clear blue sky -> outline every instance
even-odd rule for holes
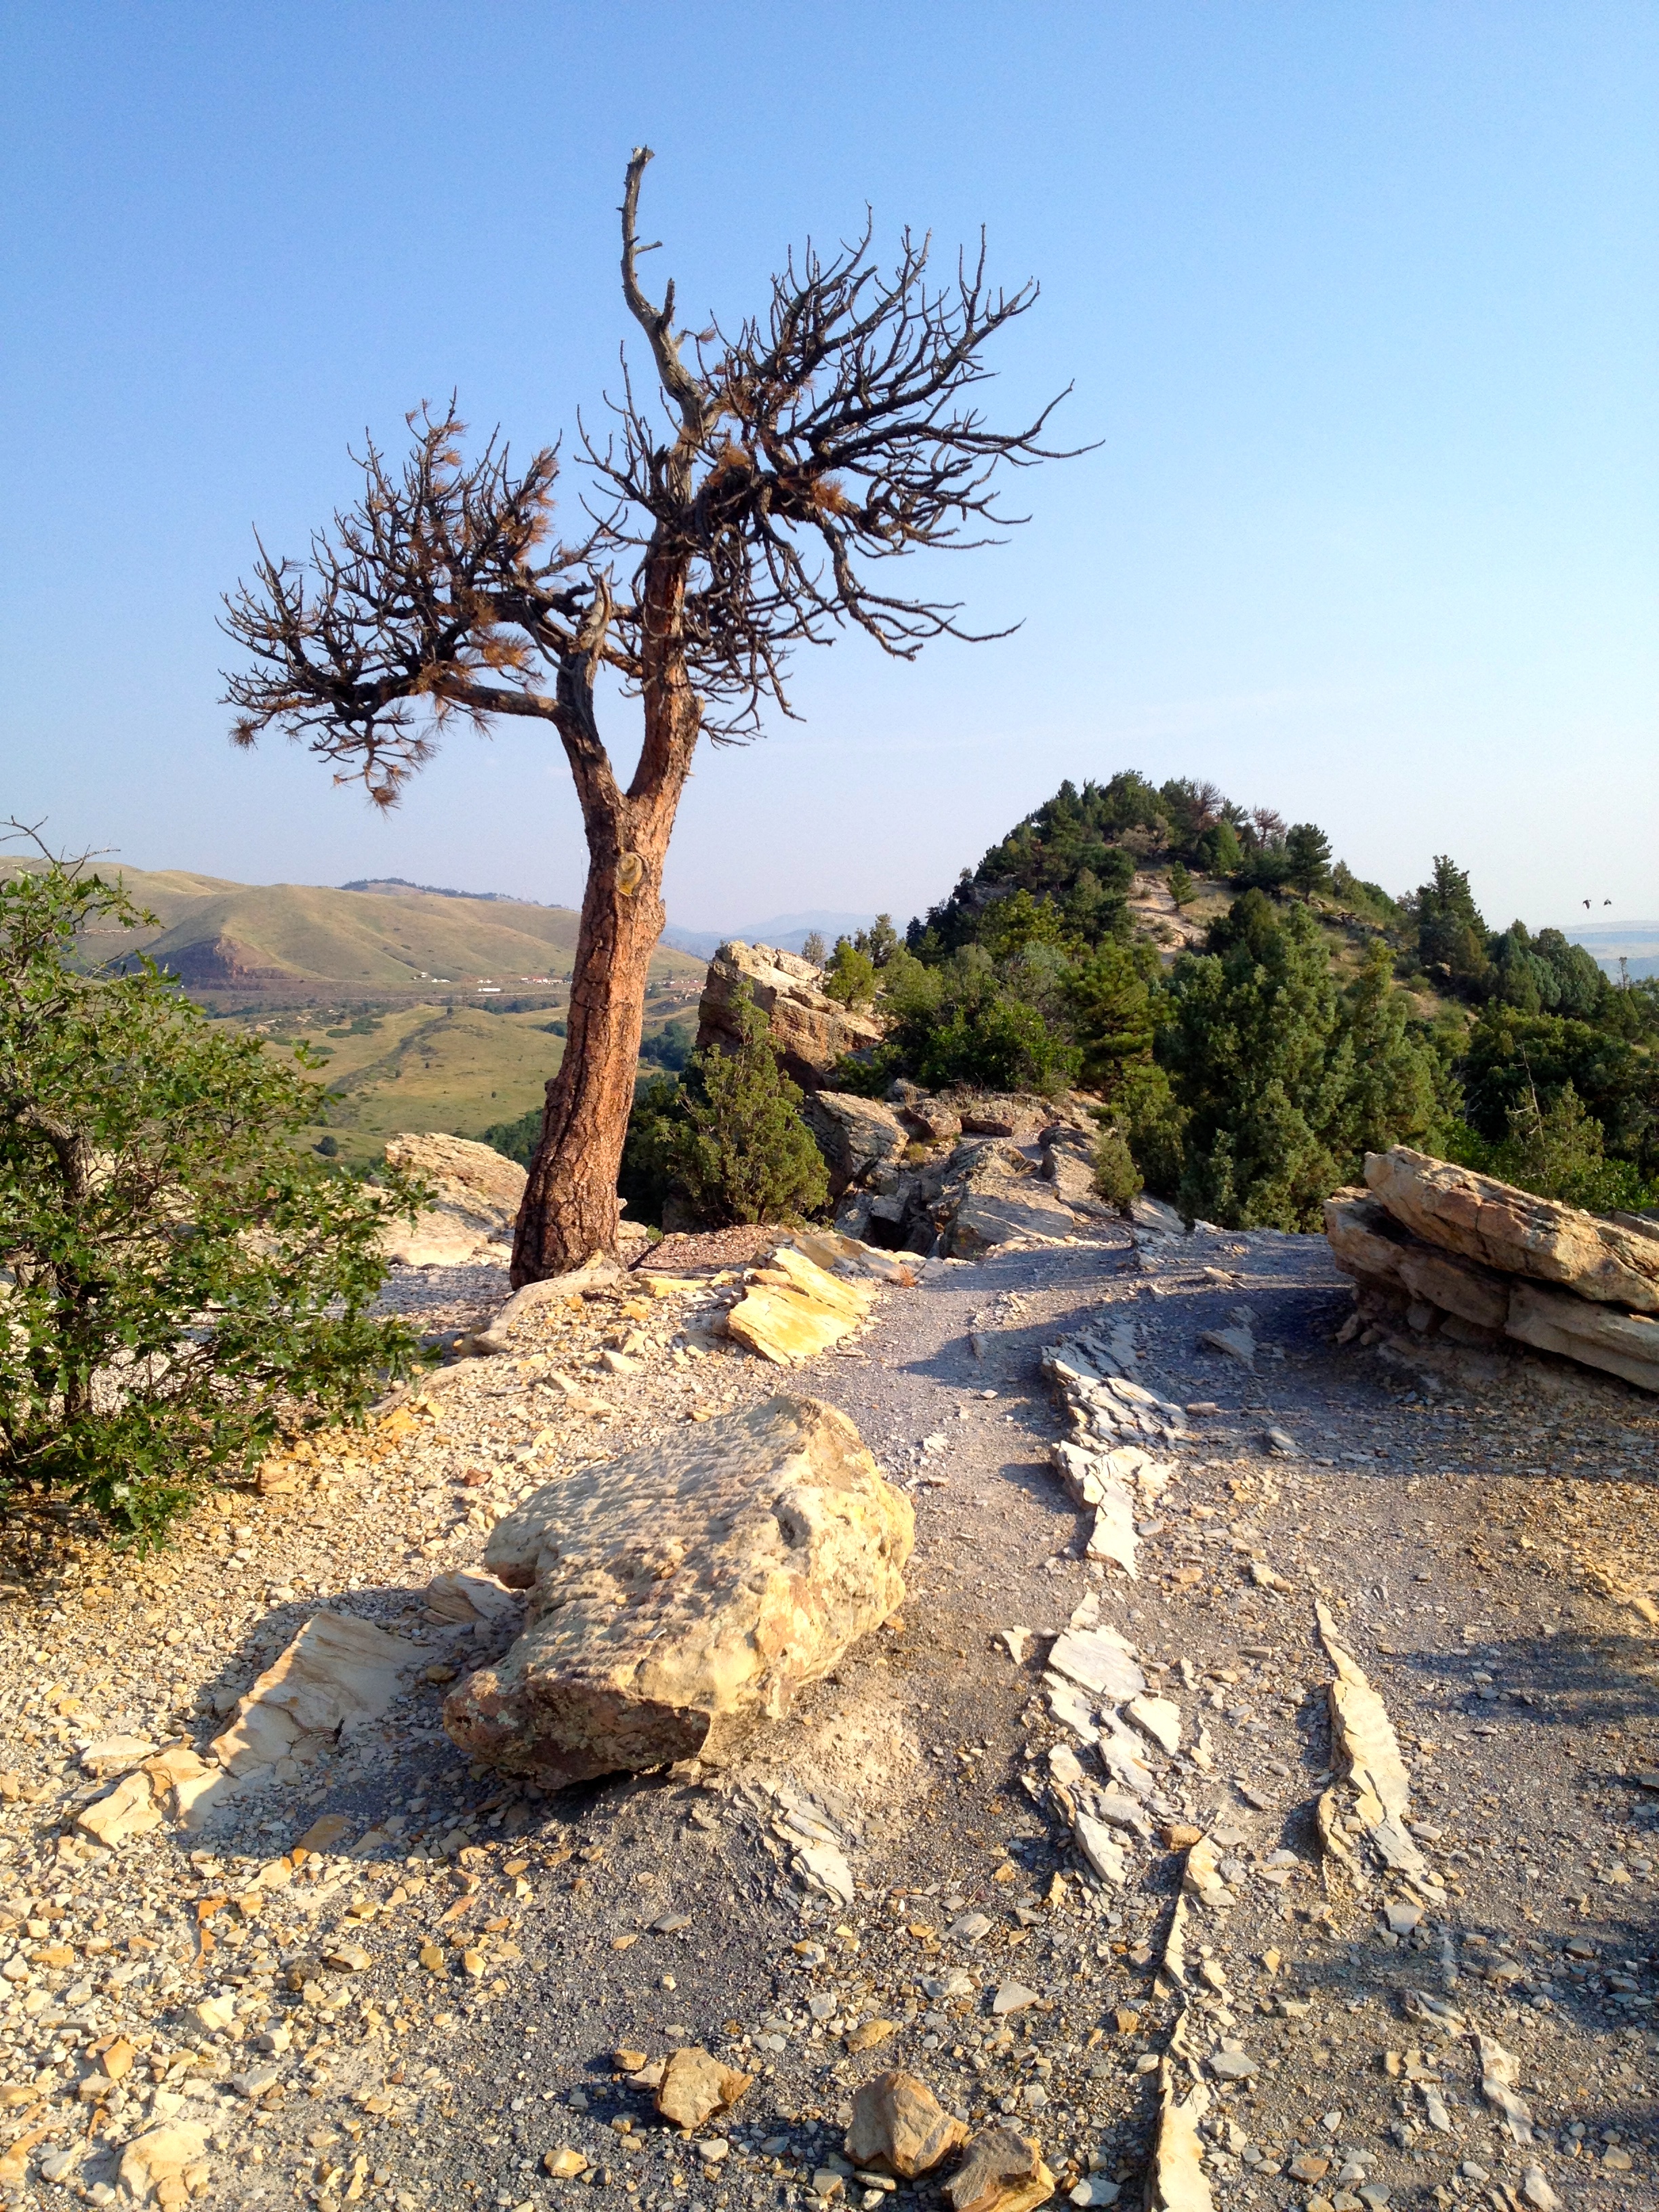
[[[1659,563],[1659,11],[1588,0],[1225,5],[664,4],[159,4],[13,0],[0,40],[6,311],[0,343],[13,456],[0,513],[0,811],[46,817],[54,841],[246,879],[331,882],[372,872],[572,901],[581,882],[577,815],[561,760],[539,733],[455,738],[389,821],[280,741],[250,759],[226,745],[216,598],[248,566],[253,525],[289,551],[354,488],[345,447],[455,386],[471,420],[530,447],[594,406],[623,340],[615,213],[629,148],[653,144],[646,221],[689,316],[741,313],[791,241],[913,222],[950,249],[986,224],[996,273],[1042,280],[1043,301],[1006,343],[991,404],[1012,418],[1068,381],[1067,427],[1097,453],[1021,480],[1030,526],[952,572],[986,628],[1023,618],[1016,639],[896,666],[854,641],[800,665],[801,724],[702,763],[686,800],[668,884],[673,919],[714,927],[811,906],[915,911],[1066,775],[1192,773],[1327,828],[1358,872],[1403,889],[1451,850],[1494,921],[1659,915],[1655,733]]]

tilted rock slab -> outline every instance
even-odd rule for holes
[[[781,1395],[757,1407],[684,1430],[543,1487],[494,1528],[483,1563],[504,1584],[529,1591],[527,1629],[504,1657],[452,1692],[443,1715],[450,1735],[477,1761],[555,1788],[612,1771],[647,1769],[693,1756],[720,1759],[760,1721],[781,1717],[798,1687],[827,1673],[853,1641],[880,1624],[900,1603],[915,1527],[910,1501],[884,1480],[848,1416],[816,1400]]]
[[[1581,1297],[1659,1315],[1659,1227],[1610,1220],[1531,1194],[1401,1146],[1386,1153],[1366,1155],[1365,1185],[1395,1219],[1425,1241],[1508,1273],[1563,1286]]]
[[[1659,1393],[1659,1319],[1513,1276],[1416,1239],[1369,1194],[1350,1189],[1335,1192],[1324,1204],[1325,1227],[1334,1260],[1365,1290],[1416,1301],[1460,1325],[1449,1332],[1460,1340],[1491,1343],[1502,1336],[1613,1374],[1639,1388]],[[1432,1327],[1432,1315],[1420,1312],[1413,1322]]]
[[[1203,2166],[1203,2144],[1198,2130],[1211,2106],[1211,2093],[1203,2082],[1194,2082],[1182,2097],[1179,2075],[1167,2055],[1160,2063],[1160,2094],[1157,2141],[1147,2176],[1145,2201],[1148,2212],[1210,2212],[1213,2201]]]
[[[1439,1886],[1405,1825],[1409,1805],[1410,1779],[1387,1708],[1352,1655],[1337,1639],[1334,1619],[1322,1602],[1316,1609],[1322,1639],[1335,1674],[1328,1692],[1334,1739],[1352,1797],[1352,1809],[1382,1863],[1422,1882]],[[1322,1794],[1316,1808],[1321,1841],[1328,1853],[1352,1858],[1352,1850],[1339,1823],[1345,1807],[1335,1786]]]
[[[840,1058],[878,1042],[884,1033],[881,1022],[839,1005],[822,990],[820,971],[802,957],[774,948],[733,940],[719,946],[710,963],[700,1005],[696,1049],[735,1050],[741,1036],[736,1006],[746,984],[755,1006],[769,1023],[771,1042],[789,1078],[809,1091],[823,1087]]]
[[[831,1196],[838,1199],[873,1166],[899,1159],[910,1140],[910,1133],[891,1106],[861,1096],[821,1090],[805,1095],[800,1114],[826,1162]]]
[[[746,1347],[778,1365],[812,1357],[852,1332],[867,1319],[872,1293],[860,1284],[830,1273],[799,1251],[787,1244],[777,1249],[768,1266],[749,1272],[745,1295],[726,1316],[726,1334]]]

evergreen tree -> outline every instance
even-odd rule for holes
[[[1433,878],[1418,890],[1419,957],[1426,970],[1443,969],[1454,986],[1477,996],[1483,993],[1490,973],[1486,927],[1473,896],[1467,872],[1457,868],[1447,855],[1435,857]]]
[[[1315,823],[1297,823],[1289,830],[1284,845],[1287,881],[1307,897],[1329,886],[1332,850],[1329,837]]]
[[[785,1219],[823,1209],[829,1197],[825,1164],[798,1112],[803,1093],[780,1070],[765,1021],[744,988],[735,1006],[743,1041],[733,1053],[711,1048],[692,1056],[678,1121],[663,1141],[667,1163],[701,1218],[711,1227]]]
[[[1384,1151],[1395,1143],[1422,1144],[1447,1115],[1439,1060],[1431,1047],[1410,1033],[1410,1001],[1392,983],[1392,963],[1385,945],[1374,942],[1368,949],[1343,1011],[1343,1024],[1349,1046],[1350,1085],[1342,1115],[1341,1144],[1345,1179],[1358,1181],[1365,1152]]]
[[[1305,908],[1293,906],[1281,918],[1260,890],[1245,893],[1211,933],[1212,951],[1178,961],[1172,981],[1172,1020],[1158,1042],[1178,1102],[1188,1113],[1178,1200],[1184,1211],[1236,1227],[1316,1227],[1322,1200],[1340,1179],[1334,1144],[1350,1086],[1352,1049],[1342,1027],[1328,953],[1320,927]]]

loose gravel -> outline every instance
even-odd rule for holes
[[[1160,2058],[1176,2033],[1211,2057],[1205,2160],[1218,2203],[1256,2206],[1567,2203],[1657,2204],[1654,1942],[1659,1411],[1632,1390],[1533,1358],[1448,1366],[1334,1341],[1352,1301],[1319,1239],[1257,1234],[1164,1239],[1109,1227],[1073,1242],[933,1267],[916,1289],[886,1288],[854,1342],[784,1376],[720,1337],[720,1269],[656,1297],[641,1283],[527,1316],[507,1356],[445,1369],[363,1431],[301,1447],[253,1492],[218,1496],[152,1561],[131,1560],[47,1514],[10,1529],[0,1673],[9,1770],[0,1776],[0,2186],[15,2203],[113,2203],[125,2143],[162,2122],[201,2131],[177,2190],[219,2205],[554,2206],[594,2188],[619,2205],[744,2207],[883,2197],[837,2155],[851,2089],[888,2065],[916,2071],[962,2117],[1013,2116],[1079,2204],[1133,2200],[1150,2156]],[[902,1617],[856,1649],[732,1771],[677,1770],[544,1797],[468,1771],[437,1723],[447,1683],[503,1641],[429,1618],[423,1592],[434,1571],[477,1563],[492,1521],[539,1481],[783,1386],[839,1404],[916,1504],[918,1538]],[[191,1835],[165,1827],[106,1853],[73,1825],[97,1788],[79,1753],[112,1734],[202,1745],[319,1601],[372,1619],[422,1647],[417,1686],[383,1721]],[[1223,1896],[1189,1929],[1190,2004],[1157,1983],[1185,1853],[1158,1832],[1113,1887],[1084,1867],[1052,1793],[1048,1750],[1072,1741],[1044,1694],[1047,1644],[1091,1596],[1182,1717],[1182,1750],[1157,1762],[1161,1827],[1202,1826],[1218,1846]],[[1044,1344],[1102,1318],[1133,1330],[1139,1380],[1189,1410],[1175,1481],[1141,1527],[1136,1583],[1082,1557],[1087,1530],[1049,1464],[1062,1416],[1039,1365]],[[1335,1874],[1320,1857],[1312,1809],[1333,1762],[1316,1598],[1388,1707],[1412,1770],[1412,1820],[1442,1900],[1409,1918],[1397,1886]],[[689,2042],[755,2077],[727,2118],[688,2138],[657,2121],[641,2069]],[[476,1328],[506,1292],[490,1270],[401,1279],[398,1302],[435,1331]],[[834,1837],[850,1875],[845,1894],[803,1881],[802,1819]],[[1510,2056],[1530,2142],[1483,2090],[1480,2034]],[[1199,1346],[1247,1309],[1255,1366]]]

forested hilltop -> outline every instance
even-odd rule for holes
[[[1066,784],[999,842],[902,939],[886,921],[836,946],[825,969],[828,988],[848,1002],[874,1002],[889,1023],[885,1044],[840,1072],[845,1085],[874,1094],[901,1076],[934,1089],[955,1083],[1048,1092],[1081,1085],[1105,1101],[1103,1155],[1128,1153],[1119,1170],[1194,1214],[1234,1226],[1315,1227],[1328,1192],[1358,1177],[1364,1152],[1403,1140],[1600,1211],[1650,1205],[1659,1177],[1659,981],[1614,982],[1559,930],[1489,927],[1454,860],[1437,856],[1428,882],[1398,898],[1352,874],[1317,825],[1236,805],[1212,784],[1121,773],[1103,783]]]

